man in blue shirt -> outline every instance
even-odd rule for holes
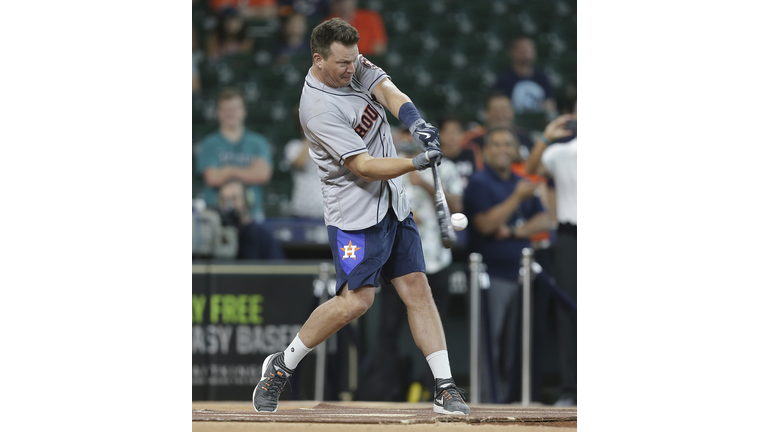
[[[481,402],[510,403],[519,389],[519,377],[513,371],[513,363],[519,356],[519,328],[521,291],[518,281],[520,261],[523,248],[531,247],[530,236],[548,229],[550,222],[540,200],[533,195],[536,185],[514,174],[510,168],[515,154],[513,132],[510,128],[496,127],[488,130],[483,151],[485,169],[476,173],[471,177],[464,194],[464,211],[470,222],[468,236],[467,251],[481,253],[491,282],[488,292],[493,371],[488,370],[486,335],[481,338]],[[496,376],[499,400],[494,400],[490,390],[492,375]]]
[[[243,124],[246,114],[244,98],[237,89],[224,89],[217,98],[217,115],[220,125],[220,129],[204,138],[201,143],[197,169],[198,174],[202,175],[205,185],[202,192],[206,203],[209,207],[216,207],[218,203],[218,189],[229,180],[238,180],[246,185],[246,201],[252,217],[257,221],[264,220],[264,194],[263,185],[271,181],[272,171],[272,158],[269,143],[263,135],[247,130]]]
[[[549,119],[553,119],[557,114],[557,107],[551,82],[544,72],[534,67],[536,56],[536,48],[532,39],[525,37],[519,37],[512,41],[509,52],[512,59],[512,67],[498,74],[494,88],[510,97],[514,110],[517,115],[517,124],[531,130],[541,131]]]

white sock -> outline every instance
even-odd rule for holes
[[[427,361],[435,379],[439,379],[452,378],[447,350],[441,350],[433,353],[426,357]]]
[[[306,347],[299,338],[298,332],[294,339],[284,352],[284,360],[286,365],[289,369],[294,370],[302,359],[309,353],[312,349]]]

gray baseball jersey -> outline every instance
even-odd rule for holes
[[[362,56],[357,55],[354,78],[349,86],[338,88],[327,87],[314,77],[310,71],[306,76],[299,107],[300,122],[310,145],[310,155],[317,165],[322,185],[325,224],[344,230],[357,230],[372,226],[382,220],[391,205],[399,221],[404,220],[411,211],[400,177],[384,181],[368,182],[356,175],[343,165],[346,158],[367,151],[373,157],[398,157],[391,135],[385,107],[372,99],[371,90],[384,79],[390,78],[387,74]]]

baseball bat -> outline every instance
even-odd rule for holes
[[[450,219],[450,213],[444,193],[440,176],[437,167],[433,165],[432,169],[434,181],[435,193],[435,208],[440,228],[442,244],[443,244],[444,248],[451,248],[456,240],[456,235]]]

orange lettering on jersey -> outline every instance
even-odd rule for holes
[[[360,125],[357,125],[354,129],[357,134],[362,138],[364,138],[367,133],[368,129]]]
[[[372,107],[368,104],[365,109],[360,122],[354,129],[357,134],[362,138],[364,138],[368,131],[373,125],[375,121],[380,117],[379,113]]]
[[[365,110],[365,114],[367,114],[371,119],[375,121],[379,118],[379,113],[369,104],[368,104]]]

